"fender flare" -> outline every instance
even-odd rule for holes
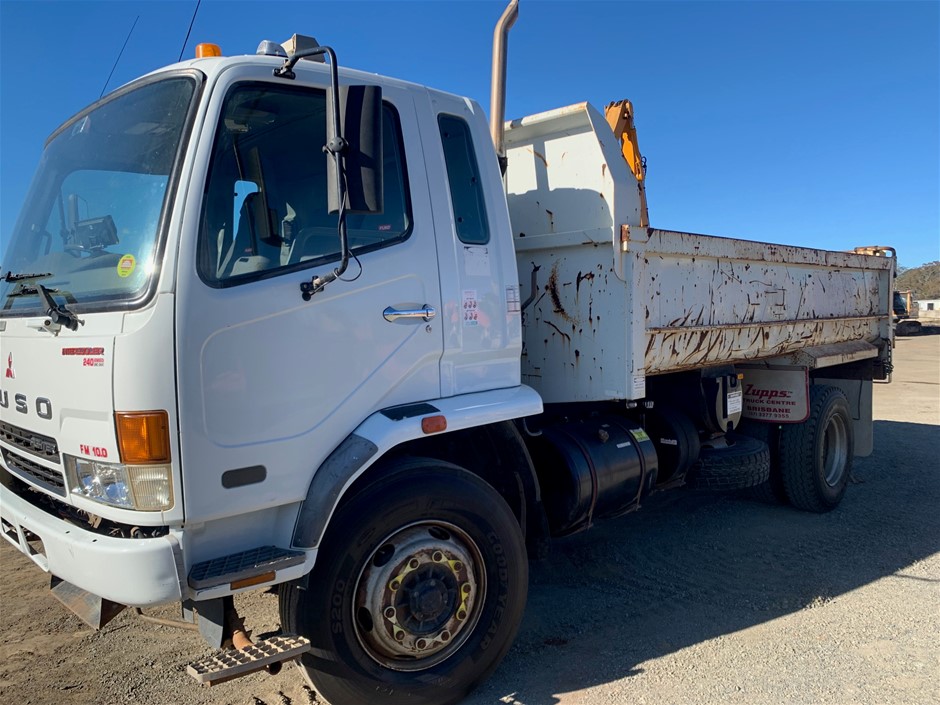
[[[542,412],[542,400],[536,391],[524,384],[516,387],[469,394],[383,409],[372,414],[341,442],[316,471],[300,508],[293,534],[292,547],[309,551],[317,547],[342,496],[355,480],[390,450],[406,442],[428,436],[422,429],[422,418],[444,415],[447,425],[445,433],[531,416]]]

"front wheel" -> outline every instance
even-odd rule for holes
[[[527,561],[521,528],[504,500],[490,486],[464,469],[438,461],[415,459],[401,461],[381,479],[364,489],[338,509],[325,536],[307,590],[290,584],[281,588],[280,601],[284,629],[309,637],[314,648],[300,664],[316,690],[333,705],[421,703],[440,705],[459,701],[494,670],[511,644],[524,611],[527,583]]]

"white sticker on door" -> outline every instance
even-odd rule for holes
[[[490,262],[487,247],[479,246],[464,246],[465,273],[469,276],[475,276],[490,277],[491,273]]]
[[[462,306],[463,322],[463,327],[471,327],[479,325],[479,306],[476,290],[464,290]]]

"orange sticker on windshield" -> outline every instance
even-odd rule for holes
[[[126,254],[120,259],[117,265],[117,273],[119,277],[126,278],[132,274],[136,266],[136,260],[134,256],[130,254]]]

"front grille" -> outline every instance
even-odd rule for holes
[[[6,465],[10,471],[23,478],[28,479],[37,484],[60,496],[65,497],[66,493],[64,478],[61,471],[50,469],[36,463],[31,460],[4,448],[2,454]]]
[[[56,440],[50,437],[20,428],[11,424],[0,421],[0,440],[12,445],[21,450],[51,462],[60,463],[60,458]]]

